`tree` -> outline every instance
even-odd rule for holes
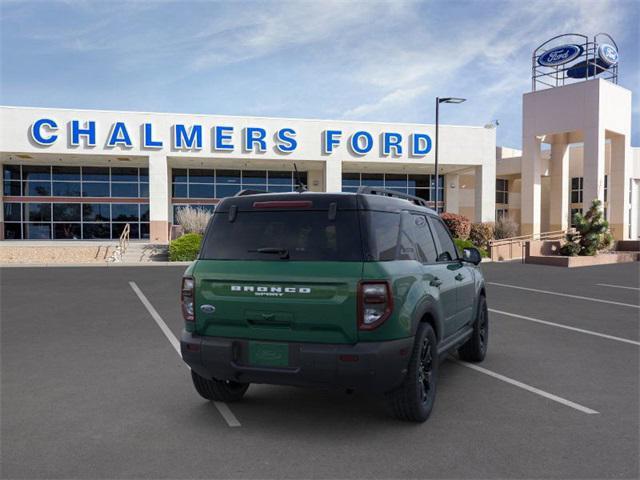
[[[566,242],[561,249],[561,254],[571,256],[579,255],[584,256],[591,256],[595,255],[600,251],[606,249],[612,245],[613,238],[609,231],[609,225],[604,216],[601,202],[595,199],[586,214],[576,213],[573,219],[575,226],[575,232],[571,232],[566,235]]]

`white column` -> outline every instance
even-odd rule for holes
[[[590,207],[593,200],[598,198],[602,203],[604,200],[604,185],[605,163],[605,130],[597,126],[584,131],[583,176],[583,212],[586,212]]]
[[[541,209],[541,175],[542,165],[540,151],[541,142],[539,138],[533,135],[523,137],[523,153],[521,165],[522,188],[521,201],[521,235],[528,235],[536,233],[540,233]]]
[[[474,207],[475,211],[475,222],[490,222],[495,221],[495,197],[496,179],[495,158],[491,161],[487,161],[482,165],[475,167],[475,189],[474,193],[475,197]]]
[[[307,180],[308,184],[307,186],[309,191],[316,192],[323,192],[323,177],[324,173],[320,170],[308,170],[307,176]]]
[[[170,206],[169,183],[169,171],[167,158],[165,154],[158,153],[149,155],[149,191],[150,213],[150,242],[155,243],[168,243],[169,239],[169,210]]]
[[[342,162],[337,159],[330,158],[325,161],[324,172],[324,184],[325,192],[342,192]]]
[[[564,230],[568,228],[569,202],[569,151],[567,138],[567,134],[560,134],[555,136],[551,149],[550,174],[550,195],[549,230],[552,231]]]
[[[630,182],[632,162],[632,152],[630,146],[628,135],[616,135],[612,138],[611,147],[610,172],[608,180],[608,195],[610,227],[612,234],[616,240],[621,240],[629,238]]]
[[[459,174],[450,173],[445,175],[445,202],[446,211],[452,213],[459,214],[459,199],[460,195],[459,190]]]

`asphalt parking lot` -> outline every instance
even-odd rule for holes
[[[206,402],[195,393],[187,369],[171,342],[183,328],[177,300],[182,267],[60,268],[4,268],[0,273],[2,478],[546,478],[639,478],[640,281],[638,263],[574,269],[507,263],[482,265],[488,284],[491,330],[488,358],[476,369],[449,359],[442,365],[435,409],[428,423],[418,425],[399,422],[387,416],[380,399],[357,393],[252,385],[242,403],[226,405]]]

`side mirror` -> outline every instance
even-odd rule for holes
[[[471,263],[477,265],[481,262],[482,258],[480,253],[477,249],[472,247],[473,248],[464,248],[462,257],[463,261]]]

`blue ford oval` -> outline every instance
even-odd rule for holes
[[[584,50],[582,46],[571,44],[568,44],[560,46],[548,50],[538,57],[538,65],[550,67],[561,65],[569,62],[580,56]]]

